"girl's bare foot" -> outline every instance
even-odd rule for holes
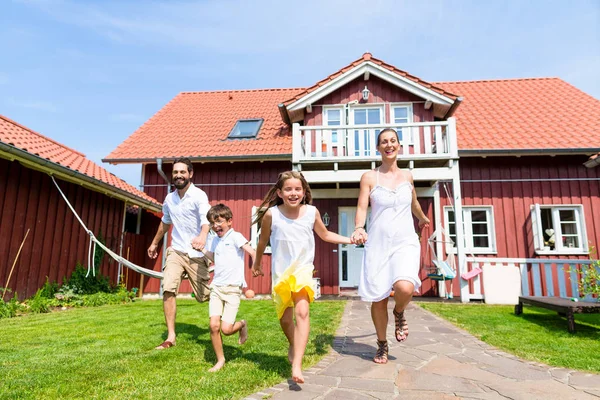
[[[293,349],[293,345],[290,344],[288,350],[288,360],[290,363],[291,365],[293,362],[293,355],[294,351]]]
[[[239,338],[238,342],[240,345],[245,343],[248,338],[248,332],[247,323],[245,320],[241,320],[242,326],[241,330],[239,332]]]
[[[221,360],[219,360],[213,367],[208,370],[210,372],[215,372],[219,370],[223,367],[225,363],[225,359]]]
[[[304,383],[304,378],[300,366],[294,366],[293,364],[292,369],[292,380],[297,383]]]

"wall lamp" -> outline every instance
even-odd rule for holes
[[[323,224],[327,227],[328,226],[329,226],[330,221],[330,217],[327,212],[325,212],[322,217]]]
[[[370,92],[366,85],[362,92],[362,97],[364,101],[367,101],[369,97]]]

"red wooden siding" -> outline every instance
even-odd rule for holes
[[[62,283],[63,279],[71,274],[78,262],[87,265],[89,237],[71,212],[47,174],[28,169],[16,162],[0,159],[0,286],[4,286],[21,243],[29,228],[30,232],[17,262],[8,287],[18,294],[21,299],[32,295],[47,281]],[[118,254],[124,208],[124,202],[76,185],[58,180],[59,184],[67,197],[88,227],[97,235],[101,234],[107,246]],[[100,270],[103,274],[110,276],[112,282],[116,283],[118,264],[106,255]]]
[[[600,221],[594,217],[600,215],[600,168],[589,169],[582,165],[586,160],[586,156],[566,156],[546,157],[515,157],[461,158],[460,167],[462,199],[463,205],[493,206],[497,254],[475,254],[482,257],[517,258],[557,258],[574,259],[589,258],[584,255],[568,256],[564,255],[548,256],[537,256],[534,248],[530,206],[536,203],[543,205],[578,204],[583,205],[588,242],[597,249],[600,245]],[[442,189],[442,205],[449,204]],[[454,286],[454,295],[459,295],[458,285]],[[529,282],[534,281],[530,271]],[[552,181],[548,179],[562,179],[559,181]]]
[[[230,207],[233,213],[233,228],[244,235],[249,241],[251,237],[251,211],[253,206],[258,206],[271,186],[276,182],[279,173],[291,169],[291,162],[249,162],[245,163],[217,163],[195,164],[193,182],[207,193],[211,205],[223,203]],[[270,263],[270,255],[264,254],[262,261],[265,276],[256,278],[252,277],[250,269],[250,257],[246,256],[246,273],[245,277],[249,287],[257,293],[270,293],[271,286]],[[145,185],[164,185],[164,180],[158,174],[155,164],[145,165]],[[147,193],[162,202],[168,192],[166,186],[147,186],[143,189]],[[148,279],[144,291],[151,293],[159,292],[160,281],[156,279]],[[192,290],[188,282],[184,280],[180,289],[180,293],[188,293]],[[162,166],[167,176],[171,176],[172,164]],[[162,253],[156,260],[154,269],[159,271]]]
[[[338,105],[347,103],[354,100],[359,100],[359,105],[355,106],[386,103],[384,109],[385,119],[385,123],[390,123],[390,103],[406,103],[413,102],[413,122],[420,122],[433,121],[433,109],[425,110],[423,99],[409,92],[399,89],[395,86],[376,77],[372,76],[369,81],[365,81],[362,77],[356,79],[339,89],[326,96],[313,104],[313,108],[311,113],[306,113],[304,121],[305,125],[314,125],[318,126],[323,124],[322,111],[321,105]],[[367,102],[363,102],[362,97],[362,91],[366,84],[371,92]]]

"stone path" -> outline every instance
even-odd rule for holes
[[[522,360],[488,345],[447,322],[411,303],[406,313],[410,329],[409,339],[403,345],[393,339],[393,319],[390,311],[390,323],[388,327],[388,342],[390,346],[390,359],[386,365],[378,365],[372,362],[376,340],[370,316],[370,304],[353,300],[348,302],[330,354],[315,366],[304,372],[306,383],[298,386],[290,380],[251,395],[246,399],[342,399],[346,400],[379,399],[427,400],[432,399],[478,399],[485,400],[504,399],[583,400],[600,398],[600,375],[584,373]],[[393,301],[389,302],[389,309],[393,308]]]

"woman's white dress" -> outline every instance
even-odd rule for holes
[[[412,282],[416,291],[422,284],[419,278],[420,260],[420,244],[418,236],[415,231],[411,207],[414,188],[410,182],[404,181],[393,190],[379,184],[379,168],[376,172],[376,185],[370,193],[371,214],[367,226],[368,239],[365,245],[359,285],[359,294],[363,301],[377,302],[388,297],[394,283],[401,280]]]

